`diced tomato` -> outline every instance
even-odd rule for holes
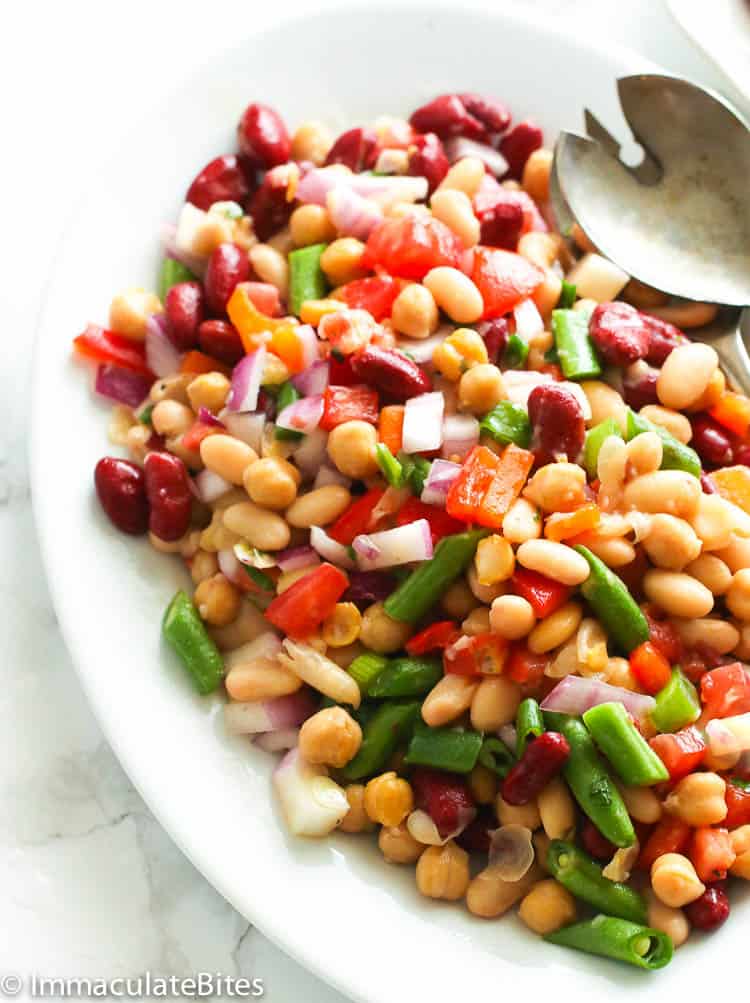
[[[650,739],[649,743],[652,748],[662,760],[670,775],[671,781],[677,781],[697,768],[703,761],[706,751],[706,744],[700,731],[694,725],[672,734],[660,734]]]
[[[445,673],[467,676],[496,675],[502,674],[508,652],[508,642],[499,635],[488,632],[474,636],[462,635],[451,645],[444,650],[443,661]]]
[[[345,355],[338,351],[333,350],[329,357],[329,384],[339,386],[354,386],[360,382],[360,378],[355,374],[351,355]]]
[[[474,264],[472,278],[481,293],[484,304],[483,320],[501,316],[507,313],[522,300],[532,295],[545,278],[542,270],[520,255],[510,251],[479,246],[475,250]]]
[[[513,590],[530,603],[537,618],[544,618],[556,610],[566,602],[572,594],[573,589],[536,572],[517,566],[511,579]]]
[[[395,279],[388,275],[383,275],[354,280],[338,288],[335,292],[335,298],[344,302],[349,308],[357,308],[366,310],[378,321],[390,316],[393,302],[400,291],[400,285]]]
[[[730,780],[727,784],[725,796],[728,811],[723,823],[730,830],[746,824],[750,824],[750,790],[733,784]]]
[[[374,510],[385,493],[384,489],[375,488],[368,491],[352,503],[339,517],[332,526],[327,529],[328,535],[338,542],[346,546],[350,545],[355,537],[374,528],[370,524]]]
[[[420,655],[443,649],[453,644],[460,636],[460,632],[456,623],[449,620],[434,623],[415,635],[406,643],[405,647],[408,654],[413,656]]]
[[[89,324],[81,335],[77,336],[73,341],[75,349],[79,354],[100,362],[110,362],[138,373],[151,380],[157,379],[147,366],[144,343],[136,341],[94,324]]]
[[[265,611],[266,618],[284,633],[293,638],[308,638],[332,612],[338,601],[348,587],[349,581],[343,571],[328,563],[324,563],[297,581],[282,593],[274,598]]]
[[[666,686],[671,677],[671,670],[669,662],[653,643],[648,641],[643,643],[631,652],[629,658],[630,668],[639,684],[647,693],[654,695]]]
[[[321,429],[328,431],[348,421],[357,420],[365,421],[377,426],[379,412],[377,391],[364,385],[348,386],[341,386],[329,385],[324,392],[324,409],[320,424]]]
[[[475,446],[466,458],[458,475],[453,482],[446,498],[446,511],[453,516],[467,523],[476,522],[481,504],[498,468],[500,461],[497,455],[484,446]]]
[[[271,317],[278,317],[281,313],[281,305],[279,292],[276,286],[265,282],[250,281],[243,284],[248,297],[257,310],[261,313]]]
[[[545,669],[549,661],[548,655],[531,652],[524,644],[520,643],[512,646],[506,668],[506,675],[515,682],[533,687],[541,681]]]
[[[649,625],[649,638],[651,643],[666,659],[672,665],[680,662],[683,654],[683,647],[682,642],[674,626],[666,620],[658,620],[654,618],[648,608],[643,609]]]
[[[666,853],[683,853],[688,848],[691,837],[691,828],[684,822],[671,816],[665,816],[655,827],[642,849],[638,861],[638,867],[645,870],[649,870],[656,859]]]
[[[727,828],[700,827],[694,831],[688,854],[699,878],[702,882],[709,883],[726,878],[727,872],[736,859]]]
[[[709,671],[702,675],[700,682],[700,695],[704,710],[697,724],[701,725],[714,718],[722,718],[750,711],[750,680],[746,671],[739,661]]]
[[[411,496],[399,510],[396,517],[396,523],[399,527],[425,518],[429,525],[434,547],[443,537],[462,532],[465,528],[463,523],[454,518],[441,508],[423,503],[420,499]]]
[[[446,225],[433,217],[424,218],[411,214],[401,218],[388,218],[374,228],[368,239],[361,261],[363,269],[381,267],[391,276],[420,280],[434,267],[443,266],[459,267],[465,250],[460,240]]]

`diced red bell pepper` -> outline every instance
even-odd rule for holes
[[[683,654],[683,644],[675,628],[669,621],[655,619],[648,607],[642,610],[647,619],[649,627],[649,638],[651,643],[666,659],[672,665],[680,662]]]
[[[348,577],[338,568],[325,562],[300,579],[273,600],[265,611],[266,618],[284,633],[290,637],[302,639],[310,636],[333,611],[338,601],[349,586]]]
[[[192,373],[198,375],[213,372],[219,372],[230,378],[232,369],[219,360],[203,352],[196,350],[192,350],[183,355],[180,365],[180,373]]]
[[[518,683],[532,688],[538,685],[543,677],[544,671],[550,659],[546,654],[539,654],[531,652],[522,642],[511,647],[505,673],[509,678]]]
[[[473,820],[476,809],[464,776],[429,768],[419,767],[412,771],[410,779],[414,792],[415,806],[429,814],[443,839]]]
[[[377,391],[364,385],[348,386],[341,386],[329,385],[323,393],[324,409],[320,422],[320,428],[329,431],[341,424],[354,420],[361,420],[377,426],[379,412]]]
[[[480,525],[495,529],[500,528],[507,512],[519,495],[526,481],[534,461],[534,454],[511,443],[506,447],[501,456],[493,478],[481,502],[475,519]]]
[[[513,590],[528,601],[531,605],[536,617],[540,619],[545,617],[552,613],[565,603],[571,596],[573,591],[571,587],[564,585],[537,572],[523,568],[516,567],[511,579]]]
[[[201,443],[206,438],[221,431],[221,427],[208,424],[198,419],[190,427],[182,436],[182,446],[186,449],[192,451],[198,451]]]
[[[688,854],[699,878],[702,882],[707,883],[723,880],[727,876],[727,872],[734,862],[736,855],[733,849],[727,828],[715,828],[706,826],[698,828],[694,831]]]
[[[433,623],[407,641],[405,647],[408,654],[414,656],[425,654],[435,651],[442,650],[455,642],[460,636],[460,630],[455,622],[448,620]]]
[[[354,280],[338,288],[335,292],[336,299],[343,301],[349,308],[366,310],[378,321],[390,316],[393,303],[400,290],[400,283],[389,275],[383,275]]]
[[[350,545],[355,537],[374,528],[370,524],[373,512],[385,493],[385,489],[373,488],[357,499],[342,513],[332,526],[327,529],[328,535],[338,542],[346,546]]]
[[[750,679],[741,662],[735,662],[709,671],[702,675],[700,682],[700,693],[703,711],[697,724],[702,725],[712,719],[741,714],[750,711]]]
[[[695,726],[690,726],[672,734],[662,734],[655,736],[649,740],[650,746],[662,760],[670,775],[671,781],[677,781],[695,770],[702,762],[706,753],[706,743],[700,731]]]
[[[482,503],[501,461],[495,453],[483,446],[475,446],[466,458],[458,475],[453,482],[446,498],[446,511],[451,515],[467,523],[476,522]]]
[[[386,218],[374,228],[369,237],[361,261],[362,268],[374,269],[379,266],[390,275],[420,281],[433,267],[444,266],[459,267],[465,250],[460,240],[446,225],[435,218],[408,215],[401,218]]]
[[[443,537],[462,532],[465,528],[463,523],[449,515],[444,509],[424,503],[412,495],[401,507],[396,516],[396,525],[401,526],[406,525],[421,519],[426,519],[430,528],[433,546],[437,544]]]
[[[157,379],[147,365],[144,343],[138,342],[94,324],[89,324],[81,335],[74,338],[73,343],[76,351],[83,356],[105,363],[110,362],[138,373],[151,380]]]
[[[750,824],[750,790],[744,788],[731,783],[731,781],[727,783],[725,797],[728,811],[723,823],[730,830],[746,824]]]
[[[474,265],[471,277],[481,293],[484,304],[483,320],[502,316],[510,311],[522,300],[531,296],[545,278],[541,269],[520,255],[510,251],[479,246],[475,250]]]
[[[639,684],[647,693],[654,695],[666,686],[671,677],[671,670],[669,662],[653,643],[646,641],[632,651],[629,657],[630,668]]]
[[[498,675],[503,672],[508,652],[508,642],[499,635],[488,632],[474,636],[462,635],[451,645],[444,650],[443,661],[445,673],[474,677],[485,675]]]
[[[638,860],[638,867],[644,870],[649,870],[656,859],[666,853],[684,853],[689,846],[692,829],[684,822],[671,816],[664,816],[656,826],[641,850]]]

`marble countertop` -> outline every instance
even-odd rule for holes
[[[73,0],[61,6],[29,0],[0,38],[0,77],[6,94],[23,94],[4,111],[6,138],[13,137],[13,148],[0,167],[3,184],[3,331],[0,340],[0,587],[4,654],[0,666],[0,887],[0,974],[97,977],[135,976],[145,971],[186,975],[202,971],[260,976],[271,1003],[333,1003],[344,998],[305,972],[238,915],[186,860],[137,795],[103,737],[87,705],[56,624],[35,537],[26,464],[28,387],[35,308],[54,255],[55,239],[85,179],[86,165],[137,119],[137,108],[155,91],[221,51],[229,30],[246,33],[248,9],[252,24],[270,19],[251,5],[215,0],[210,15],[196,4],[170,5],[131,3],[113,19],[110,6]],[[605,38],[629,44],[667,67],[727,90],[717,73],[699,56],[656,0],[527,0],[527,5],[565,18],[570,31],[600,30]]]

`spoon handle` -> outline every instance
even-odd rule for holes
[[[728,376],[735,389],[750,397],[750,357],[743,338],[742,331],[743,324],[741,322],[738,326],[717,337],[711,339],[710,343],[715,349],[719,357],[720,364]]]

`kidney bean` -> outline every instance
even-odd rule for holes
[[[650,342],[650,335],[642,316],[635,308],[623,302],[609,302],[599,304],[592,313],[589,328],[590,334],[601,356],[607,364],[622,367],[627,366],[646,356]]]
[[[455,838],[457,843],[470,853],[489,853],[491,842],[491,832],[497,828],[497,821],[491,809],[485,806],[479,809],[476,818]]]
[[[488,209],[479,216],[480,222],[480,243],[512,251],[516,250],[524,225],[524,213],[520,202],[511,198],[500,198]],[[512,196],[514,192],[507,192],[507,195]]]
[[[692,926],[705,931],[714,930],[724,923],[730,912],[730,903],[722,882],[706,888],[705,892],[698,898],[684,907],[688,919]]]
[[[233,201],[243,205],[250,194],[252,173],[251,166],[243,162],[243,158],[230,154],[217,157],[204,167],[194,179],[187,192],[186,200],[203,210],[208,210],[215,202]]]
[[[462,827],[466,827],[475,817],[476,809],[465,780],[459,775],[427,768],[419,767],[413,771],[410,779],[415,799],[415,807],[425,811],[430,815],[443,839]]]
[[[637,367],[633,367],[624,374],[623,381],[623,396],[627,404],[636,411],[647,405],[659,403],[656,388],[659,371],[652,367],[639,362]]]
[[[385,571],[352,571],[349,575],[349,587],[341,598],[341,602],[352,602],[361,609],[365,609],[374,602],[384,601],[396,587],[396,579]]]
[[[490,362],[496,364],[505,351],[510,335],[509,326],[507,318],[499,317],[492,320],[481,322],[476,329],[484,341]]]
[[[641,313],[642,320],[648,330],[650,339],[647,353],[645,357],[649,364],[660,367],[674,348],[689,341],[682,331],[674,325],[663,320],[645,313]]]
[[[750,445],[746,444],[738,444],[735,448],[735,464],[750,466]]]
[[[701,484],[702,492],[708,494],[713,494],[717,493],[716,487],[709,474],[705,472],[701,472],[700,478]]]
[[[507,107],[497,99],[474,93],[463,93],[458,96],[466,111],[480,121],[489,133],[503,133],[509,127],[511,120],[511,114]]]
[[[487,131],[481,121],[467,110],[458,94],[445,94],[439,96],[416,110],[409,120],[414,129],[422,133],[434,132],[442,139],[462,136],[480,141],[487,140]]]
[[[428,182],[428,194],[432,193],[446,175],[450,166],[441,141],[435,133],[430,132],[423,135],[415,136],[409,146],[409,157],[407,174],[411,176],[425,177]]]
[[[215,319],[203,321],[198,328],[198,341],[200,349],[207,354],[230,366],[234,366],[244,355],[244,349],[239,334],[230,322],[222,320]]]
[[[541,128],[531,120],[525,120],[517,124],[503,136],[499,146],[500,151],[510,166],[506,176],[520,181],[528,156],[543,145],[543,134]]]
[[[701,413],[692,417],[691,422],[693,433],[691,441],[691,445],[699,455],[704,464],[717,467],[731,465],[734,461],[734,452],[731,439],[722,426],[705,413]]]
[[[584,848],[594,859],[601,860],[607,860],[611,859],[617,849],[599,830],[589,819],[585,819],[580,832],[580,839]]]
[[[114,457],[104,457],[97,462],[94,475],[95,487],[100,504],[112,523],[121,531],[133,535],[140,535],[146,532],[149,524],[149,508],[143,471],[132,462]]]
[[[582,408],[575,396],[567,389],[552,383],[546,383],[536,386],[529,395],[528,404],[528,411],[533,430],[532,448],[538,464],[545,464],[565,457],[574,462],[583,446],[585,435],[585,422]]]
[[[149,529],[158,538],[165,541],[173,541],[181,538],[189,528],[192,504],[192,497],[187,470],[183,461],[169,452],[151,452],[145,458],[144,467],[146,495],[150,504]]]
[[[256,236],[263,242],[286,225],[294,208],[294,202],[287,199],[289,171],[286,165],[267,171],[260,186],[252,197],[248,208],[253,220],[253,226]]]
[[[170,288],[165,299],[166,333],[175,346],[182,351],[194,348],[198,340],[198,330],[204,316],[204,296],[203,289],[199,282],[189,281],[178,283]]]
[[[218,245],[210,256],[204,279],[206,302],[212,313],[221,314],[225,312],[227,303],[237,284],[250,278],[250,267],[247,253],[238,246],[228,241]]]
[[[395,400],[404,402],[411,397],[430,391],[432,387],[431,379],[417,364],[398,351],[368,345],[352,356],[352,366],[359,379]]]
[[[281,116],[271,107],[257,103],[251,103],[244,112],[238,126],[238,142],[240,150],[252,163],[265,170],[286,162],[290,159],[291,143],[288,132]]]
[[[372,168],[377,158],[377,152],[378,143],[377,136],[372,129],[357,127],[343,133],[338,137],[329,151],[325,161],[325,165],[338,164],[344,164],[356,173]]]
[[[503,781],[501,788],[502,797],[508,803],[514,805],[524,805],[534,800],[543,789],[560,771],[569,757],[570,747],[566,738],[558,732],[546,732],[529,742],[520,761],[515,764]]]

